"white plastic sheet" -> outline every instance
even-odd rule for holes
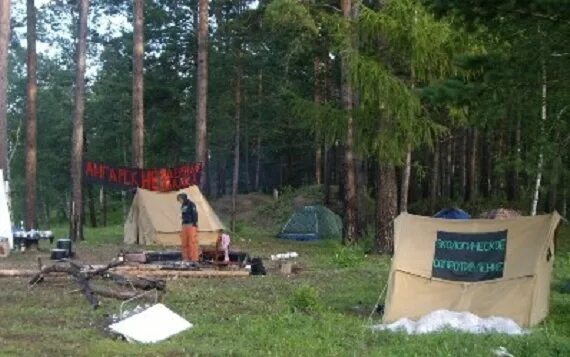
[[[382,331],[405,332],[409,334],[423,334],[436,332],[444,330],[452,330],[462,332],[478,334],[485,333],[502,333],[512,335],[518,335],[526,333],[517,323],[510,319],[501,317],[497,317],[481,318],[469,312],[457,312],[445,310],[437,310],[424,316],[417,321],[414,321],[407,318],[403,318],[390,324],[385,324],[373,325],[371,329]]]
[[[9,244],[10,248],[13,248],[13,244],[12,225],[10,217],[10,213],[8,205],[8,198],[5,191],[5,184],[4,179],[3,172],[4,171],[0,170],[0,238],[8,239]]]
[[[172,311],[162,304],[157,304],[137,314],[131,316],[119,322],[108,326],[113,331],[123,336],[128,340],[143,343],[154,343],[159,342],[188,329],[192,327],[192,324]]]

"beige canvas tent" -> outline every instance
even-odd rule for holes
[[[131,208],[124,226],[124,242],[130,244],[180,245],[180,205],[176,199],[178,192],[184,192],[196,204],[198,213],[198,234],[200,245],[214,245],[217,238],[217,230],[225,228],[197,186],[192,186],[182,190],[170,192],[156,192],[143,189],[137,189]]]
[[[447,220],[403,214],[396,218],[394,237],[395,250],[389,277],[383,322],[390,323],[404,317],[415,319],[436,310],[468,311],[482,317],[499,316],[511,318],[521,326],[528,327],[537,324],[547,316],[554,254],[553,235],[561,217],[556,213],[549,215],[529,217],[516,217],[504,220]]]

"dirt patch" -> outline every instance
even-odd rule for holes
[[[237,219],[246,219],[250,217],[252,211],[253,211],[260,206],[269,204],[274,201],[272,196],[260,193],[251,193],[247,194],[243,194],[237,195]],[[210,202],[215,212],[224,220],[230,219],[232,210],[232,200],[231,196],[226,196],[210,201]]]

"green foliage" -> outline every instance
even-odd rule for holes
[[[309,9],[300,2],[292,0],[276,0],[271,2],[267,7],[264,14],[267,21],[272,30],[277,34],[294,37],[291,47],[293,53],[298,53],[307,47],[308,43],[315,40],[319,32],[318,26],[314,19],[311,15]]]
[[[437,81],[448,76],[457,74],[459,68],[453,65],[453,59],[455,55],[464,51],[468,45],[462,31],[452,27],[452,19],[437,19],[423,7],[420,1],[414,0],[391,1],[377,12],[365,6],[360,7],[359,27],[364,44],[371,46],[377,44],[379,38],[387,38],[391,44],[385,48],[394,60],[396,66],[409,67],[411,79],[420,83]]]
[[[358,94],[358,107],[355,112],[358,151],[385,162],[400,163],[408,146],[414,148],[424,144],[431,145],[435,138],[446,132],[446,127],[442,125],[437,111],[433,111],[426,103],[422,103],[418,87],[435,83],[451,76],[459,75],[462,69],[454,64],[455,56],[470,49],[469,37],[452,26],[452,19],[436,19],[420,2],[411,0],[389,2],[377,11],[362,4],[358,6],[359,15],[352,24],[340,19],[337,34],[337,39],[341,54],[350,68],[351,79]]]
[[[268,225],[282,225],[287,221],[296,208],[296,201],[303,205],[322,203],[323,197],[322,186],[307,186],[297,189],[296,190],[289,186],[279,192],[279,198],[271,204],[263,206],[257,207],[257,216],[263,217],[263,221]]]
[[[341,246],[339,245],[334,254],[332,258],[334,263],[337,267],[344,268],[354,268],[360,266],[365,260],[365,253],[364,247],[358,245],[346,246]]]
[[[291,100],[293,113],[296,117],[304,121],[309,129],[318,139],[318,143],[331,143],[343,138],[346,128],[347,119],[345,113],[339,109],[332,103],[318,104],[313,101],[297,97],[293,95]]]
[[[316,289],[308,285],[304,285],[296,289],[291,295],[288,301],[289,310],[293,313],[298,313],[313,314],[322,311],[323,307],[321,304],[321,300]]]

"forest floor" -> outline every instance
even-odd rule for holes
[[[272,218],[286,214],[288,209],[264,199],[253,199],[252,210],[241,214],[234,242],[238,248],[263,258],[269,275],[244,278],[208,279],[182,279],[168,281],[164,304],[194,324],[193,328],[156,345],[139,345],[122,341],[105,332],[110,316],[119,312],[120,302],[104,299],[101,307],[94,311],[81,294],[71,292],[77,288],[73,282],[63,279],[50,279],[30,290],[24,278],[0,278],[0,356],[176,356],[197,355],[352,356],[495,356],[493,351],[502,346],[514,356],[570,356],[570,294],[562,293],[562,287],[570,281],[570,229],[566,226],[561,230],[553,280],[550,315],[543,323],[532,329],[530,334],[514,337],[503,335],[473,335],[449,332],[417,336],[409,336],[402,333],[374,332],[367,327],[372,323],[379,323],[380,315],[369,316],[386,281],[389,265],[388,257],[366,254],[359,248],[348,249],[329,241],[310,243],[282,241],[275,238],[276,224],[270,229]],[[86,241],[77,245],[77,257],[81,262],[104,263],[116,256],[122,247],[122,226],[86,230]],[[298,251],[300,272],[287,277],[277,273],[276,268],[268,258],[271,253]],[[44,243],[40,252],[13,253],[9,258],[0,260],[0,268],[15,267],[35,268],[37,255],[48,256],[49,246]]]

